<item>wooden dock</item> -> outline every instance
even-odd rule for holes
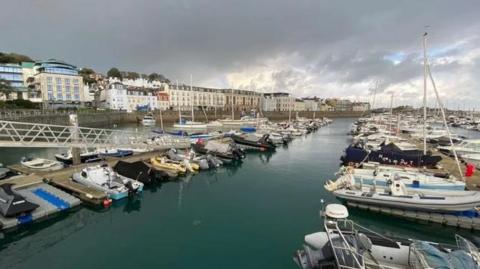
[[[0,181],[0,184],[8,183],[12,183],[16,185],[27,186],[46,182],[67,192],[74,195],[84,202],[96,205],[100,205],[107,198],[105,193],[96,189],[82,185],[71,180],[72,175],[87,166],[96,164],[94,162],[89,164],[83,164],[67,167],[63,169],[55,171],[35,171],[19,164],[8,166],[11,170],[22,174],[21,176],[10,179]],[[113,166],[120,160],[131,162],[148,160],[151,158],[164,152],[165,151],[153,151],[151,152],[142,153],[120,158],[109,157],[104,160],[108,165]]]
[[[465,180],[468,190],[475,190],[480,191],[480,171],[476,171],[471,177],[464,177],[465,173],[465,164],[460,162],[460,167],[462,171],[462,176],[460,173],[454,157],[446,155],[440,152],[435,148],[428,144],[426,149],[431,151],[433,155],[439,156],[443,157],[439,164],[439,169],[431,169],[432,172],[447,172],[459,179],[463,178]],[[407,136],[402,136],[410,140],[410,142],[415,144],[419,149],[423,149],[423,145],[422,141],[417,140],[410,138]]]

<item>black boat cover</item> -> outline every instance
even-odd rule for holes
[[[19,215],[23,213],[27,213],[32,211],[39,207],[39,205],[32,203],[28,201],[14,190],[12,188],[13,184],[6,184],[0,185],[0,213],[5,217],[13,217]]]
[[[113,168],[117,173],[128,178],[134,179],[146,184],[150,183],[154,181],[159,181],[166,180],[170,177],[166,172],[153,168],[149,166],[142,161],[131,162],[133,163],[122,161],[118,161],[116,165]]]

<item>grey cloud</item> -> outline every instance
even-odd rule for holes
[[[63,1],[59,0],[37,1],[20,0],[3,2],[0,20],[0,51],[13,51],[28,54],[36,58],[59,58],[80,66],[90,66],[102,72],[113,66],[123,69],[141,72],[160,72],[172,79],[189,81],[189,75],[193,74],[195,82],[210,81],[223,81],[226,74],[264,65],[267,60],[286,55],[297,54],[295,67],[303,68],[309,74],[344,85],[379,79],[383,87],[413,78],[421,71],[415,58],[420,48],[421,34],[426,24],[430,25],[431,39],[429,45],[443,47],[480,32],[478,0],[456,1],[445,0],[399,1],[370,0],[366,1],[274,0],[256,1],[252,0],[234,1],[205,0],[201,1],[173,0],[152,1],[106,0]],[[276,87],[311,93],[324,86],[314,85],[315,81],[304,81],[304,74],[289,66],[282,66],[273,78]],[[408,56],[400,65],[394,65],[383,58],[386,53],[404,51]],[[243,87],[262,87],[260,82],[271,78],[259,76]],[[440,67],[448,69],[459,68],[452,65]],[[204,85],[226,87],[229,85]],[[474,46],[480,44],[476,39]]]

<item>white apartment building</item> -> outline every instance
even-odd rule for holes
[[[165,91],[168,95],[169,99],[170,107],[176,109],[180,108],[182,110],[190,110],[192,106],[195,108],[203,107],[204,109],[209,110],[222,108],[225,106],[226,100],[224,93],[220,90],[216,89],[200,87],[191,87],[187,85],[175,85],[171,84],[164,87]]]
[[[305,104],[303,100],[301,99],[296,99],[294,105],[294,110],[292,111],[305,111]]]
[[[74,103],[79,104],[84,102],[83,79],[78,73],[78,69],[74,66],[58,60],[51,59],[46,61],[36,62],[34,65],[35,74],[34,76],[37,89],[41,94],[42,99],[46,104],[57,105],[73,104]]]
[[[305,107],[305,111],[319,111],[319,105],[318,100],[314,98],[310,99],[309,98],[305,98],[303,99]]]
[[[114,82],[108,84],[107,88],[101,92],[100,97],[100,106],[103,108],[115,110],[127,110],[128,106],[127,91],[124,85],[120,82]]]
[[[264,111],[295,111],[295,101],[296,101],[295,97],[291,97],[289,93],[280,92],[276,92],[274,93],[268,93],[264,94],[264,99],[262,100],[266,103],[263,107]]]
[[[127,112],[137,111],[141,108],[149,110],[154,110],[158,109],[158,98],[153,89],[149,89],[133,87],[127,87]]]

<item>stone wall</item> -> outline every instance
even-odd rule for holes
[[[84,112],[78,113],[79,126],[90,126],[94,127],[111,126],[115,124],[130,123],[134,123],[141,120],[145,113],[135,112],[134,113],[98,111],[99,112]],[[62,114],[56,113],[52,114],[25,115],[11,119],[7,118],[6,120],[62,125],[68,125],[68,114]],[[206,112],[206,114],[201,111],[195,111],[195,121],[209,121],[217,119],[221,119],[231,117],[231,113],[226,111],[216,113],[216,117],[213,111]],[[363,115],[363,112],[349,112],[315,112],[315,116],[316,118],[323,117],[335,118],[342,117],[359,117]],[[289,112],[264,112],[263,116],[268,118],[273,121],[288,120],[289,116]],[[178,111],[163,111],[161,116],[165,124],[169,124],[178,121]],[[297,113],[299,117],[313,118],[314,112],[307,112],[305,111]],[[155,112],[154,114],[158,122],[160,122],[160,112]],[[190,119],[190,113],[184,112],[186,119]],[[234,115],[237,120],[240,116],[240,111]],[[292,111],[291,116],[293,120],[296,116],[296,113]]]

